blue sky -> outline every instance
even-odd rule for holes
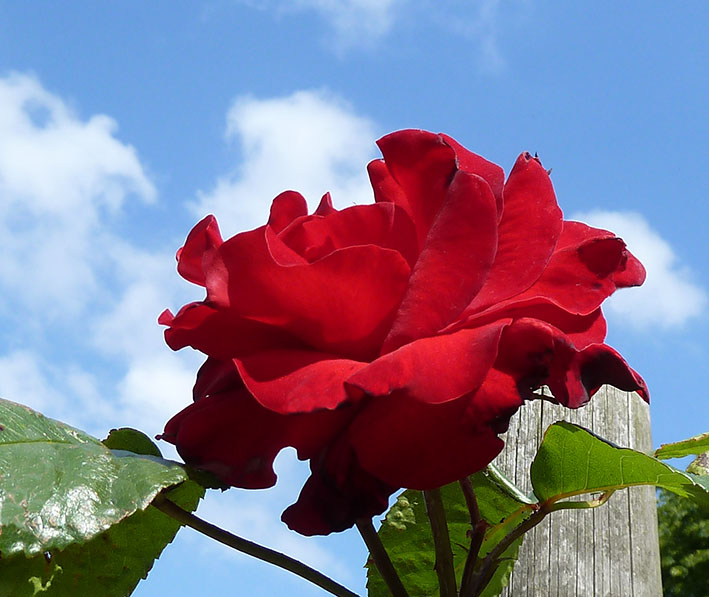
[[[568,3],[533,0],[218,0],[202,2],[0,2],[0,353],[0,394],[103,437],[111,427],[129,425],[155,435],[169,416],[187,404],[200,356],[185,351],[175,354],[164,346],[156,315],[202,296],[175,274],[174,255],[192,225],[208,211],[216,214],[226,235],[262,224],[273,196],[285,188],[299,189],[312,205],[329,189],[339,207],[370,200],[364,165],[377,154],[374,140],[392,130],[414,126],[448,133],[470,148],[508,169],[522,150],[537,151],[551,174],[563,212],[621,234],[649,269],[646,286],[621,293],[608,303],[609,340],[650,383],[655,444],[671,441],[709,430],[708,309],[706,141],[709,137],[709,52],[705,37],[709,10],[705,2]],[[310,541],[288,532],[279,520],[280,510],[295,498],[303,472],[288,452],[279,457],[280,483],[273,491],[214,494],[199,509],[204,518],[302,558],[361,592],[365,552],[354,532]],[[215,546],[184,530],[134,594],[270,594],[287,590],[293,597],[323,594],[302,581]]]

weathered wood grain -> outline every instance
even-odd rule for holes
[[[509,585],[501,595],[509,597],[658,597],[662,594],[654,487],[617,491],[604,506],[591,510],[565,510],[554,513],[527,535]],[[506,435],[506,447],[496,461],[497,465],[526,492],[530,492],[529,467],[545,429],[557,420],[566,420],[590,429],[600,436],[622,446],[648,451],[652,448],[648,407],[637,395],[606,386],[600,390],[587,406],[574,411],[540,400],[526,404],[513,419]]]

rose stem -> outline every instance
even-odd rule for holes
[[[457,590],[452,552],[444,507],[440,489],[423,491],[426,506],[426,510],[431,526],[436,556],[435,569],[439,580],[440,592],[441,597],[457,597]]]
[[[339,597],[358,597],[356,594],[314,569],[288,556],[232,534],[184,510],[176,504],[165,498],[163,494],[158,494],[152,503],[157,509],[181,523],[213,539],[234,549],[287,570],[307,580],[328,592]]]
[[[461,584],[461,594],[464,594],[466,587],[472,582],[475,566],[478,560],[478,555],[484,539],[485,532],[489,525],[482,519],[472,484],[469,477],[465,477],[459,481],[470,514],[472,530],[471,538],[471,542],[462,577]]]
[[[474,576],[471,584],[467,587],[465,592],[461,591],[460,597],[476,597],[480,595],[491,579],[496,569],[499,558],[510,546],[513,542],[537,525],[552,511],[551,504],[543,502],[537,510],[527,519],[516,527],[497,544],[487,555],[484,559],[478,571]]]
[[[357,520],[356,525],[363,539],[378,570],[388,587],[394,597],[408,597],[408,593],[405,588],[394,567],[385,548],[380,539],[374,527],[371,519],[365,518]]]

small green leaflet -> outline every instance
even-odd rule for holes
[[[698,455],[709,451],[709,433],[705,433],[686,440],[662,445],[659,449],[655,451],[654,456],[659,459],[681,458],[690,455]]]

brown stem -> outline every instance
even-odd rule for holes
[[[242,552],[285,569],[307,580],[328,592],[339,597],[358,597],[356,594],[314,569],[284,554],[252,542],[232,534],[203,520],[191,513],[186,511],[166,498],[163,494],[158,494],[152,503],[154,507],[181,523],[225,545]]]
[[[436,556],[435,567],[439,582],[441,597],[457,597],[457,590],[453,558],[444,506],[440,489],[423,491],[426,506],[426,510],[430,523],[432,531]]]
[[[461,581],[461,595],[465,594],[466,588],[471,584],[480,549],[483,543],[485,533],[489,525],[482,519],[477,502],[472,484],[469,477],[465,477],[459,481],[463,493],[470,513],[472,531],[471,532],[471,541]]]
[[[543,502],[537,510],[527,519],[515,528],[507,535],[488,553],[467,589],[465,593],[461,592],[460,597],[476,597],[480,595],[491,579],[496,569],[500,556],[519,538],[541,522],[551,511],[550,504]]]
[[[409,597],[407,592],[392,563],[374,527],[371,519],[367,518],[357,520],[356,525],[380,574],[394,597]]]

